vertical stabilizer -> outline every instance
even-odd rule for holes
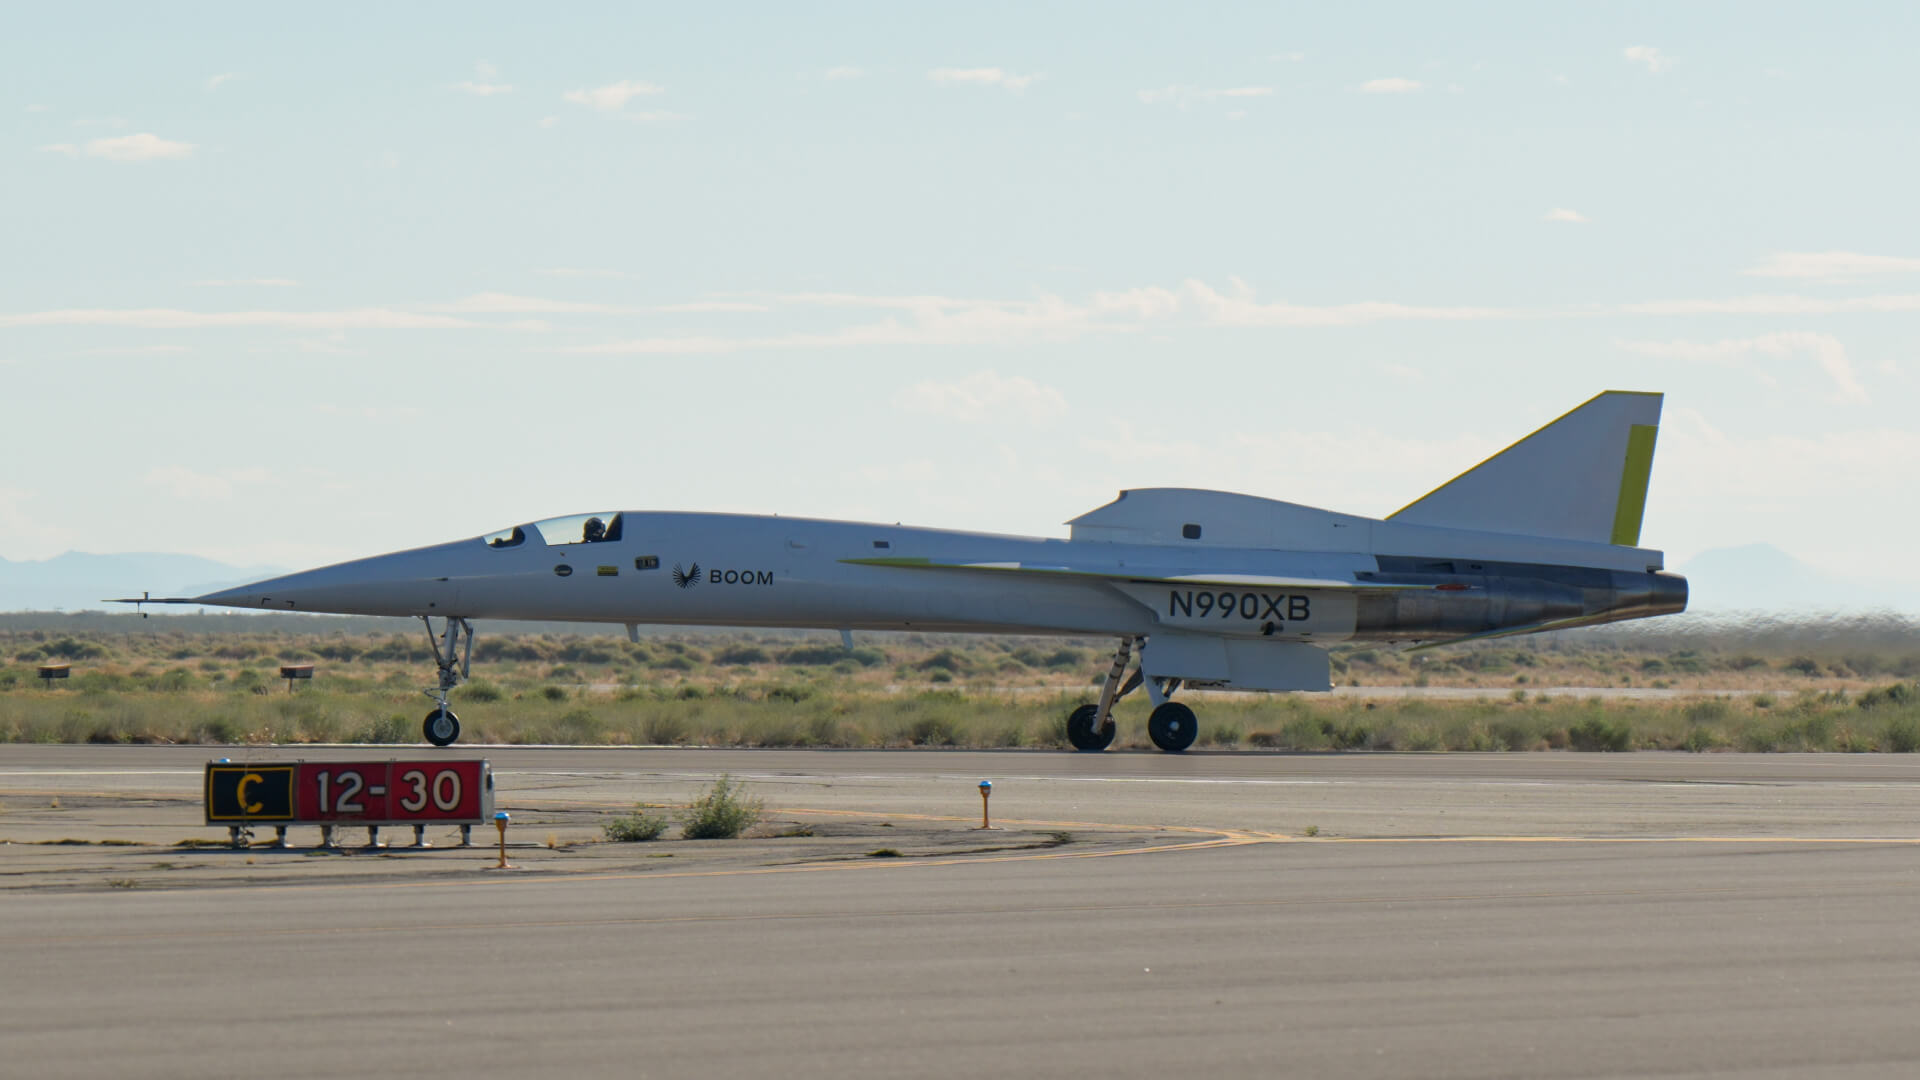
[[[1388,520],[1408,524],[1498,532],[1630,546],[1638,545],[1662,402],[1662,394],[1608,390],[1390,516]]]

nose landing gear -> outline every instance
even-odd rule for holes
[[[437,702],[435,709],[427,715],[423,723],[423,735],[430,744],[442,747],[451,745],[460,736],[460,721],[448,705],[448,693],[470,674],[473,631],[471,624],[464,618],[447,616],[442,634],[434,634],[432,618],[421,616],[438,670],[438,688],[422,691]]]

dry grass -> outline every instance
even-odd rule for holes
[[[1454,686],[1485,691],[1470,700],[1359,700],[1312,695],[1195,695],[1203,747],[1291,750],[1762,749],[1907,750],[1920,746],[1920,695],[1891,690],[1920,680],[1920,635],[1909,625],[1867,622],[1674,633],[1618,629],[1575,632],[1413,653],[1356,644],[1333,651],[1337,683],[1361,686]],[[487,632],[483,627],[472,681],[454,694],[468,742],[876,747],[1064,747],[1064,714],[1091,695],[1108,643],[1093,640],[867,635],[849,652],[835,638],[787,633],[661,634],[634,643],[601,634]],[[0,630],[0,742],[417,742],[432,667],[420,632],[344,632],[370,620],[276,619],[274,632],[192,632],[130,618],[77,630],[51,615],[46,626]],[[1581,689],[1624,686],[1683,689],[1703,695],[1696,700],[1602,701]],[[1118,709],[1121,747],[1146,747],[1143,694]],[[75,673],[67,685],[49,691],[32,677],[35,662],[68,659]],[[279,663],[315,663],[315,679],[292,693],[275,676]]]

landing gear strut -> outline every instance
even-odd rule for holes
[[[1185,705],[1171,701],[1170,697],[1181,685],[1181,679],[1149,677],[1138,667],[1122,681],[1133,649],[1139,646],[1144,653],[1144,639],[1129,637],[1121,639],[1103,686],[1099,704],[1082,704],[1070,714],[1067,721],[1067,735],[1072,746],[1079,751],[1101,751],[1110,746],[1116,736],[1116,727],[1111,717],[1113,704],[1144,684],[1154,707],[1149,717],[1148,732],[1156,747],[1167,752],[1179,752],[1191,747],[1197,733],[1197,723],[1193,711]]]
[[[435,709],[425,717],[422,735],[434,746],[448,746],[456,741],[460,732],[460,721],[448,705],[448,692],[469,676],[473,638],[473,626],[464,618],[447,616],[442,634],[435,634],[431,617],[421,616],[438,670],[438,688],[422,691],[437,702]]]

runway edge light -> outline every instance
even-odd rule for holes
[[[981,830],[992,830],[988,806],[993,785],[991,781],[983,779],[978,786],[983,802],[983,813]]]
[[[505,835],[510,816],[506,811],[499,811],[494,814],[493,819],[499,834],[499,860],[496,869],[512,869],[507,860]]]

